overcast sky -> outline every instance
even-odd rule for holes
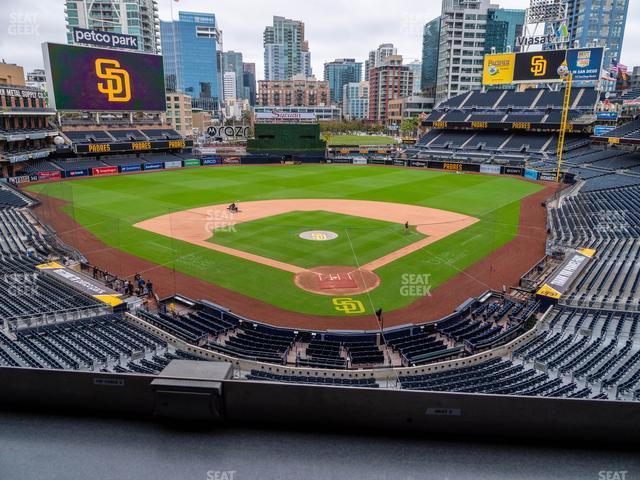
[[[363,62],[369,51],[381,43],[393,42],[405,59],[417,59],[421,57],[423,25],[440,14],[441,0],[178,0],[159,0],[160,17],[164,20],[171,20],[171,8],[176,19],[178,10],[214,13],[223,32],[224,49],[242,52],[246,62],[256,62],[258,78],[263,78],[263,58],[262,35],[264,28],[272,23],[272,16],[277,15],[303,21],[306,25],[306,36],[309,41],[315,75],[320,79],[323,75],[323,63],[338,58],[355,58]],[[0,57],[8,62],[23,65],[26,71],[43,66],[40,44],[45,41],[66,43],[63,0],[0,0],[4,7],[0,19]],[[631,0],[621,62],[630,66],[640,65],[640,0]],[[494,0],[505,8],[527,8],[529,0]]]

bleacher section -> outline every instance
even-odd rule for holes
[[[475,91],[462,94],[445,101],[433,110],[422,125],[433,128],[414,145],[405,151],[409,160],[439,159],[448,161],[455,160],[476,163],[496,163],[523,166],[527,161],[534,162],[553,160],[557,146],[557,134],[561,121],[564,90],[556,91],[541,89],[532,89],[522,92],[503,90]],[[593,115],[599,94],[593,88],[574,88],[572,92],[572,102],[568,117],[573,126],[573,131],[578,132],[580,128],[589,126],[593,121]],[[589,144],[589,140],[585,135],[569,134],[565,143],[565,153]],[[576,125],[577,120],[584,120],[584,124]]]
[[[30,214],[18,208],[6,207],[8,208],[0,208],[0,253],[9,254],[23,254],[31,251],[35,252],[39,252],[46,255],[48,248],[45,240],[42,234],[30,219]]]
[[[560,302],[565,305],[602,309],[630,311],[640,311],[639,295],[640,275],[640,176],[612,173],[610,169],[624,168],[637,163],[637,154],[628,154],[620,149],[590,151],[580,157],[569,159],[574,164],[589,165],[592,170],[584,168],[577,171],[584,183],[578,193],[560,199],[559,203],[549,208],[549,222],[551,233],[548,249],[568,248],[592,248],[597,252],[580,277]]]
[[[181,140],[184,138],[174,130],[169,128],[155,129],[115,128],[111,128],[107,127],[97,128],[89,130],[71,130],[65,127],[62,132],[74,149],[81,153],[86,153],[88,149],[87,145],[96,144],[125,144],[133,142],[161,142],[171,140]]]
[[[638,328],[640,321],[640,313],[633,314],[582,310],[562,307],[554,309],[550,314],[544,326],[529,342],[515,350],[510,358],[496,358],[470,366],[424,375],[408,375],[400,378],[401,388],[436,391],[452,391],[474,393],[533,395],[550,397],[591,398],[616,398],[634,393],[640,386],[640,349]]]
[[[21,192],[13,188],[8,185],[0,185],[0,208],[13,207],[19,208],[28,206],[33,205],[33,201]]]
[[[10,335],[0,332],[0,366],[85,370],[108,372],[134,372],[150,374],[158,374],[172,359],[199,359],[181,351],[177,351],[156,337],[125,321],[119,315],[108,315],[23,330]]]
[[[238,317],[221,308],[205,303],[196,302],[195,311],[184,315],[173,315],[140,311],[139,316],[145,321],[189,343],[239,358],[269,363],[329,369],[365,368],[385,365],[392,366],[421,365],[485,350],[507,342],[533,325],[529,321],[535,313],[536,305],[513,301],[491,293],[483,302],[477,300],[446,321],[422,326],[398,329],[380,336],[373,334],[340,334],[290,330],[262,325],[253,320],[249,320]]]

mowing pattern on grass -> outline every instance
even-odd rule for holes
[[[316,315],[338,315],[328,298],[301,291],[293,282],[291,273],[272,268],[133,227],[138,222],[173,212],[216,204],[272,199],[319,198],[371,200],[423,206],[456,212],[479,218],[480,222],[375,271],[382,280],[380,287],[370,293],[370,297],[354,297],[364,302],[368,313],[372,313],[371,305],[390,311],[413,303],[417,299],[400,294],[406,274],[429,274],[432,289],[458,274],[513,238],[518,228],[520,199],[541,190],[540,186],[513,178],[476,175],[457,175],[445,172],[369,167],[311,165],[295,166],[190,169],[139,175],[81,179],[72,181],[33,185],[27,189],[71,202],[65,211],[109,246],[285,309]]]

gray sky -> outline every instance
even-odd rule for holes
[[[224,49],[243,52],[245,61],[256,63],[258,78],[263,77],[262,34],[265,26],[272,23],[272,15],[278,15],[303,21],[306,25],[306,36],[309,41],[315,75],[320,79],[323,74],[323,63],[340,57],[353,58],[363,61],[369,52],[381,43],[392,42],[398,47],[398,52],[408,59],[417,59],[421,56],[422,28],[425,23],[439,15],[441,0],[178,0],[159,0],[160,15],[163,20],[171,19],[171,7],[175,18],[179,10],[215,13],[223,33]],[[41,43],[45,41],[65,43],[64,1],[60,0],[0,0],[3,7],[0,22],[0,57],[11,63],[22,64],[27,71],[42,66]],[[640,0],[631,0],[621,62],[630,66],[640,65]],[[505,8],[527,8],[529,0],[494,0]]]

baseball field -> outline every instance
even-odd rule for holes
[[[122,276],[141,273],[170,294],[171,286],[158,277],[169,270],[211,285],[211,299],[225,306],[224,290],[249,298],[253,308],[260,304],[299,314],[329,317],[371,315],[378,307],[387,312],[401,309],[434,292],[455,277],[469,275],[467,270],[518,236],[522,200],[542,190],[542,186],[515,178],[397,168],[312,165],[308,166],[259,166],[195,168],[155,173],[88,178],[26,187],[41,199],[53,199],[55,203],[44,202],[40,212],[47,218],[47,209],[61,209],[73,223],[53,222],[60,235],[69,243],[83,249],[80,230],[98,239],[101,245],[82,252],[91,260],[99,257],[101,247],[147,261],[147,271],[137,272],[140,266],[129,260],[115,265],[98,265]],[[226,206],[235,202],[239,211],[230,213]],[[179,291],[188,296],[196,292]]]

